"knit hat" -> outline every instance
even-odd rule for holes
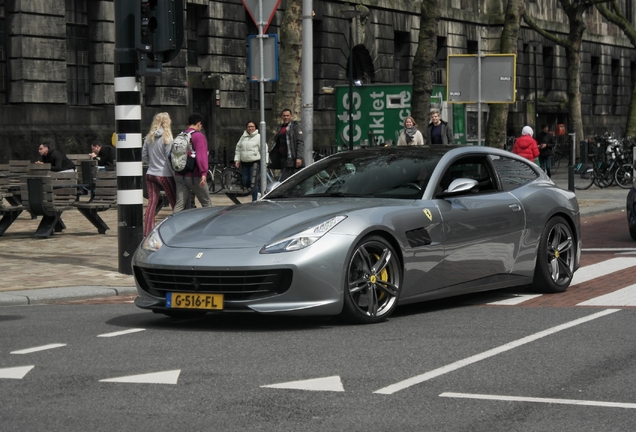
[[[526,135],[533,136],[533,129],[529,126],[524,126],[522,130],[522,135]]]

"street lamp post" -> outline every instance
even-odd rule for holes
[[[353,78],[353,19],[361,15],[361,11],[355,10],[344,10],[340,13],[349,21],[349,50],[348,68],[349,70],[348,79],[349,91],[348,89],[349,112],[349,150],[353,150]]]

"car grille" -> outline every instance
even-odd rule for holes
[[[164,297],[166,292],[191,292],[223,294],[226,301],[239,300],[253,300],[272,296],[287,291],[291,284],[293,272],[289,269],[277,269],[238,271],[227,271],[174,268],[148,268],[135,266],[134,269],[136,278],[142,288],[150,294],[155,296]]]

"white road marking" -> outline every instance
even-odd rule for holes
[[[636,258],[621,257],[619,258],[615,258],[591,265],[580,268],[574,275],[571,286],[586,282],[590,280],[610,274],[614,272],[623,270],[636,265]]]
[[[489,305],[517,305],[523,302],[542,296],[541,294],[531,295],[521,295],[515,294],[513,297],[493,302],[487,303]]]
[[[6,368],[0,368],[0,379],[22,379],[30,370],[34,368],[34,364],[29,366],[25,366]]]
[[[53,349],[66,346],[66,344],[58,343],[56,344],[50,344],[42,346],[25,349],[16,351],[10,352],[10,354],[27,354],[46,350]]]
[[[177,384],[177,383],[181,370],[173,370],[169,371],[159,372],[119,377],[99,380],[99,382],[135,383],[160,384]]]
[[[503,345],[473,356],[458,361],[442,367],[388,386],[373,392],[380,394],[392,394],[396,392],[456,370],[485,359],[529,343],[558,332],[619,311],[621,309],[609,309],[571,321],[548,329]]]
[[[636,248],[582,248],[581,251],[584,252],[626,252],[630,253],[632,252],[636,252]]]
[[[109,333],[101,334],[96,337],[112,337],[129,334],[144,331],[146,330],[142,328],[134,328],[132,329],[131,329],[120,331]]]
[[[621,306],[636,306],[636,285],[632,285],[625,288],[579,303],[577,306],[599,306],[606,307],[610,306],[614,307]]]
[[[533,402],[553,404],[579,405],[584,406],[593,406],[619,408],[623,408],[636,409],[636,403],[605,402],[601,401],[578,400],[568,399],[545,398],[525,397],[490,395],[446,392],[439,395],[440,397],[457,398],[462,398],[488,400],[510,401],[517,402]]]
[[[329,377],[305,380],[295,381],[283,383],[260,386],[263,388],[298,389],[298,390],[317,391],[329,391],[344,392],[344,388],[339,376],[333,376]]]

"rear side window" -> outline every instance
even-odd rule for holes
[[[533,181],[539,177],[539,174],[527,163],[510,158],[496,155],[491,155],[490,157],[497,171],[504,191],[510,191]]]

